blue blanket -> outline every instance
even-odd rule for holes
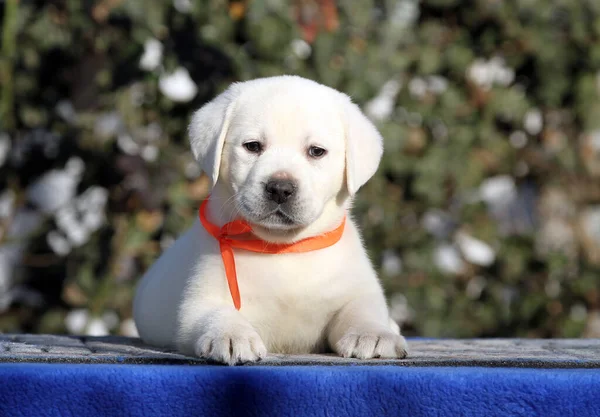
[[[342,366],[238,367],[171,365],[120,365],[26,364],[0,363],[0,416],[75,416],[79,417],[112,416],[300,416],[413,416],[540,416],[575,417],[600,416],[600,369],[531,369],[464,367],[402,367],[384,366],[362,367]]]

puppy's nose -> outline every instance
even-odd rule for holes
[[[296,189],[297,185],[294,180],[290,179],[289,175],[275,175],[265,184],[265,190],[268,198],[276,203],[281,204],[287,201],[294,193]]]

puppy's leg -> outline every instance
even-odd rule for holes
[[[400,334],[398,326],[390,320],[383,298],[380,294],[362,296],[351,301],[339,310],[331,322],[328,329],[328,341],[331,347],[335,352],[344,357],[353,357],[362,359],[377,358],[404,358],[407,354],[407,345],[405,339]]]
[[[197,314],[195,319],[187,315],[181,322],[178,334],[178,349],[184,353],[191,354],[204,358],[232,365],[239,363],[252,362],[260,360],[267,355],[266,347],[258,334],[252,326],[234,307],[223,306],[204,310],[201,314]]]

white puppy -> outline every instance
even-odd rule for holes
[[[406,343],[397,326],[390,318],[381,286],[363,247],[359,233],[349,214],[352,196],[376,172],[383,150],[382,138],[376,129],[346,95],[315,82],[294,76],[281,76],[234,84],[194,114],[189,131],[192,150],[204,171],[212,180],[213,188],[207,208],[208,220],[219,227],[234,219],[242,219],[252,225],[254,235],[266,242],[294,242],[334,230],[347,218],[341,239],[330,247],[303,253],[266,254],[234,249],[242,308],[236,311],[228,285],[218,243],[198,221],[159,258],[139,284],[134,303],[135,322],[142,339],[148,343],[230,364],[259,360],[268,353],[312,353],[334,351],[346,357],[367,358],[403,358],[406,354]]]

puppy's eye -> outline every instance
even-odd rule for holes
[[[310,146],[308,150],[308,155],[313,158],[317,159],[323,157],[327,152],[328,151],[324,149],[316,146]]]
[[[260,142],[256,141],[250,141],[243,144],[243,145],[246,150],[251,153],[258,153],[262,152],[263,148],[262,144]]]

